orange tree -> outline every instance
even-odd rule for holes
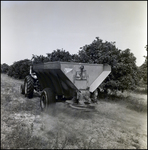
[[[141,80],[142,78],[143,83],[146,84],[147,84],[147,56],[143,56],[145,57],[145,61],[144,62],[139,68],[139,74]],[[147,52],[147,45],[145,47]]]
[[[1,73],[7,73],[9,69],[9,65],[5,63],[4,63],[2,64],[1,65]]]
[[[71,54],[69,52],[62,49],[60,49],[62,50],[59,49],[55,50],[51,53],[47,53],[47,57],[49,61],[61,61],[70,62],[72,59]]]
[[[130,51],[130,49],[122,50],[121,50],[117,48],[116,49],[115,42],[103,42],[99,37],[95,37],[97,38],[89,45],[82,46],[78,53],[80,62],[89,63],[94,63],[103,64],[107,63],[107,64],[111,65],[111,73],[104,81],[100,86],[106,93],[108,88],[109,89],[114,92],[118,90],[123,92],[125,90],[131,90],[135,89],[136,85],[138,85],[138,83],[139,79],[137,75],[138,73],[138,68],[136,65],[136,59],[134,55]]]
[[[9,76],[19,79],[24,79],[26,75],[27,76],[29,73],[29,69],[30,67],[29,66],[31,65],[31,61],[27,59],[23,59],[25,60],[22,60],[15,62],[11,65],[9,66],[8,73],[7,72],[8,76]]]

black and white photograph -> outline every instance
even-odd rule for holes
[[[147,149],[147,1],[1,1],[1,149]]]

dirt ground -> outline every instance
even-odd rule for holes
[[[23,82],[22,80],[18,80],[11,78],[4,74],[1,74],[1,148],[45,148],[78,149],[76,148],[83,149],[147,149],[147,112],[139,112],[131,108],[131,103],[124,101],[119,100],[113,101],[108,100],[98,99],[98,103],[94,109],[90,111],[78,110],[72,108],[67,105],[67,103],[61,102],[56,103],[55,105],[51,105],[49,109],[45,112],[42,112],[40,106],[40,98],[36,95],[31,99],[26,98],[25,96],[20,94],[20,86]],[[138,101],[137,105],[140,104],[147,105],[147,94],[139,94],[125,93],[126,96],[131,96],[133,100]]]

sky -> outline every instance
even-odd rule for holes
[[[92,43],[97,36],[104,41],[112,42],[116,41],[116,48],[123,50],[129,48],[136,58],[136,62],[137,66],[143,65],[145,58],[142,56],[146,56],[147,54],[145,46],[147,45],[147,1],[1,1],[1,63],[5,63],[11,65],[15,62],[20,60],[32,58],[32,54],[36,55],[40,55],[47,56],[47,53],[51,53],[57,49],[63,49],[71,54],[77,54],[81,47],[87,44],[88,45]]]

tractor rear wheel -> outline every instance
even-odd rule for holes
[[[26,77],[24,83],[24,88],[25,96],[29,98],[32,98],[33,96],[34,86],[34,82],[31,76],[29,75],[27,76]]]
[[[40,105],[42,110],[46,109],[49,105],[55,103],[56,99],[55,100],[55,95],[51,88],[45,88],[42,93],[41,96],[40,101]]]

